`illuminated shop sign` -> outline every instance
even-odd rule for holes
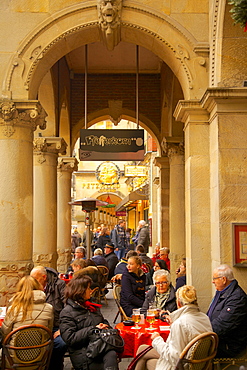
[[[125,165],[125,177],[142,177],[147,175],[147,167],[145,166]]]
[[[128,160],[143,160],[144,156],[144,130],[124,129],[114,130],[104,129],[100,130],[86,129],[80,129],[80,161],[86,161],[119,160],[123,161]]]

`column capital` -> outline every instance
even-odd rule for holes
[[[45,119],[47,114],[39,102],[35,100],[35,101],[4,100],[0,100],[0,127],[2,126],[4,131],[4,135],[9,137],[14,134],[15,130],[14,126],[29,126],[34,132],[38,125],[42,130],[46,128],[46,123]]]
[[[38,137],[36,138],[35,138],[33,143],[34,153],[38,153],[42,152],[43,153],[48,152],[46,153],[61,154],[66,154],[66,152],[67,144],[63,138],[57,137]]]
[[[155,157],[153,162],[155,166],[159,167],[161,169],[169,168],[170,167],[169,165],[169,161],[168,157]]]
[[[77,171],[78,169],[78,160],[74,157],[58,157],[58,163],[57,170],[63,172],[61,171],[70,172]]]
[[[185,123],[185,127],[186,127],[188,123],[199,124],[203,124],[208,123],[209,119],[209,114],[206,108],[202,107],[201,102],[198,100],[180,100],[177,105],[174,111],[174,116],[176,120]]]
[[[170,158],[174,156],[183,156],[184,154],[184,144],[183,137],[163,137],[161,144],[162,152]]]

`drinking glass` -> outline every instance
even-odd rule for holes
[[[139,329],[142,327],[138,326],[139,321],[140,323],[141,318],[140,313],[140,309],[133,309],[132,314],[132,319],[135,323],[135,326],[130,329]]]
[[[148,330],[156,330],[153,326],[154,321],[155,323],[155,311],[150,309],[147,312],[146,319],[149,324],[150,324],[149,328],[146,329]]]

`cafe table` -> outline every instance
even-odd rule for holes
[[[154,332],[159,332],[162,338],[166,341],[168,336],[170,332],[170,327],[167,323],[160,320],[156,320],[154,324],[155,330],[150,331],[146,329],[148,329],[150,325],[145,319],[143,324],[139,323],[140,329],[133,329],[133,326],[125,326],[122,321],[114,327],[119,330],[119,333],[122,337],[125,343],[124,347],[124,351],[121,355],[122,358],[135,357],[137,351],[140,345],[144,344],[151,345],[151,334]]]

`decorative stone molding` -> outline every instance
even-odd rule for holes
[[[39,155],[40,157],[38,161],[41,164],[45,162],[46,160],[44,154],[45,153],[51,153],[56,154],[60,153],[62,154],[66,154],[66,152],[67,144],[63,138],[55,137],[38,137],[34,139],[33,146],[34,153],[35,155]]]
[[[176,137],[170,137],[166,138],[164,137],[161,143],[162,152],[166,155],[171,159],[173,156],[184,155],[184,145],[183,138],[178,138],[180,137],[174,138]]]
[[[168,157],[166,156],[162,156],[164,157],[155,157],[153,163],[153,164],[161,169],[165,169],[165,168],[169,167],[168,161]]]
[[[7,306],[10,299],[16,291],[16,286],[19,280],[24,276],[30,273],[30,272],[33,267],[32,261],[15,261],[11,262],[1,262],[0,265],[0,306]]]
[[[57,252],[53,253],[48,253],[44,254],[34,253],[33,256],[33,261],[35,265],[36,266],[40,265],[50,267],[52,267],[56,265],[57,257]]]
[[[15,130],[14,126],[30,126],[32,131],[36,131],[38,125],[42,130],[46,128],[46,123],[45,119],[47,115],[45,111],[42,107],[38,101],[20,101],[4,100],[0,100],[0,128],[2,124],[4,135],[8,137],[12,136],[14,134]]]
[[[62,273],[66,273],[71,261],[72,257],[71,252],[71,248],[69,249],[58,249],[58,255],[57,266],[57,270]]]
[[[58,157],[58,164],[57,169],[62,172],[63,171],[70,172],[77,171],[78,169],[78,160],[74,157]]]
[[[97,4],[99,23],[101,35],[102,40],[105,45],[109,51],[113,50],[115,46],[117,46],[120,41],[120,28],[121,20],[122,0],[98,0]]]

